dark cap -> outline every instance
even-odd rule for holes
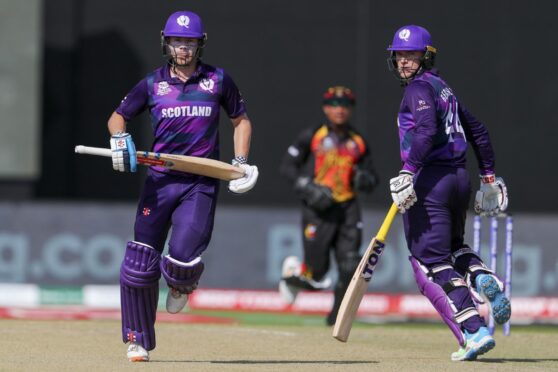
[[[342,106],[352,106],[356,103],[354,95],[351,89],[343,86],[334,86],[327,89],[327,91],[323,95],[323,105]]]

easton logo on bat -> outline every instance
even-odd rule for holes
[[[363,279],[367,282],[371,280],[375,267],[378,262],[379,258],[383,251],[385,244],[381,242],[376,241],[371,254],[368,259],[365,267],[361,275]]]

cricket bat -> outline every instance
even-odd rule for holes
[[[355,272],[344,296],[337,316],[333,331],[333,337],[342,342],[346,342],[349,336],[353,322],[356,316],[357,311],[371,279],[375,268],[384,249],[386,238],[393,221],[398,211],[397,207],[393,202],[376,236],[372,239]]]
[[[210,177],[228,181],[240,178],[244,176],[244,169],[224,162],[213,159],[189,156],[150,152],[144,151],[137,151],[137,163],[146,166],[158,166],[177,171]],[[75,153],[94,155],[108,157],[112,157],[112,150],[107,148],[90,147],[79,145],[75,147]]]

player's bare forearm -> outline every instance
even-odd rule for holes
[[[235,156],[243,156],[247,158],[249,154],[251,137],[252,132],[252,128],[250,119],[244,114],[240,116],[231,120],[234,127],[234,133],[233,135]]]
[[[118,112],[114,112],[111,116],[108,121],[108,129],[111,135],[113,135],[119,133],[124,133],[126,130],[126,122],[123,116],[117,113]]]

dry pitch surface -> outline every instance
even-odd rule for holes
[[[163,323],[157,325],[158,347],[151,353],[152,361],[148,363],[129,363],[125,357],[125,346],[120,340],[119,321],[48,321],[0,320],[0,371],[115,371],[138,370],[177,371],[396,371],[451,371],[456,370],[505,371],[558,370],[558,333],[555,328],[547,330],[525,328],[515,329],[510,337],[496,335],[497,347],[476,362],[456,363],[448,359],[456,344],[448,332],[443,327],[390,325],[360,327],[354,328],[348,343],[342,344],[331,337],[331,329],[324,326],[271,326],[176,324]]]

